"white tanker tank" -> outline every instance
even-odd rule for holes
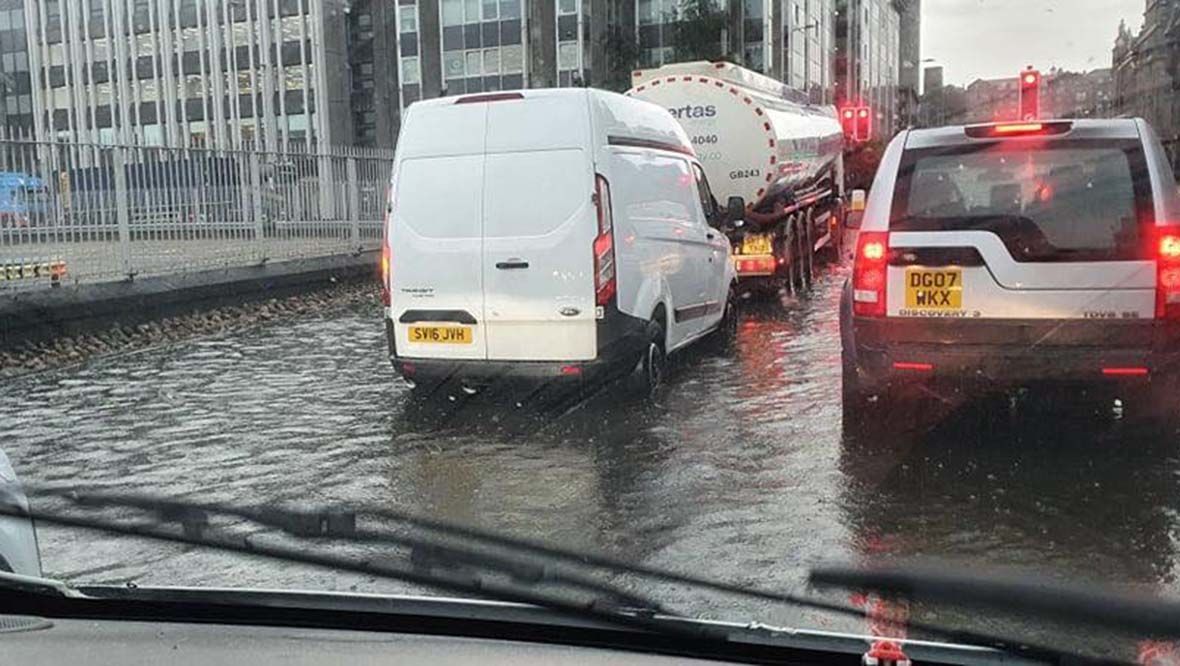
[[[716,198],[723,205],[730,196],[741,196],[752,210],[788,191],[798,195],[827,187],[832,195],[842,194],[843,164],[843,132],[834,107],[809,105],[792,99],[802,95],[778,81],[729,63],[700,61],[675,64],[635,72],[627,95],[658,104],[669,110],[688,132]]]

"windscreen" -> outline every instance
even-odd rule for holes
[[[1142,153],[1136,142],[1110,141],[994,141],[993,142],[909,151],[899,172],[890,229],[897,231],[949,231],[980,230],[998,234],[1016,261],[1087,261],[1132,260],[1145,256],[1143,225],[1151,222],[1150,185]]]

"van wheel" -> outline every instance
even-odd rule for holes
[[[647,344],[639,361],[632,374],[631,381],[632,387],[635,393],[647,399],[654,398],[665,379],[667,368],[666,355],[664,347],[665,337],[663,327],[656,322],[649,322],[647,329]]]

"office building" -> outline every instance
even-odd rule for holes
[[[868,106],[874,115],[873,134],[874,138],[889,139],[899,127],[897,97],[900,78],[900,16],[909,6],[907,0],[836,0],[836,103],[840,106]]]
[[[816,103],[832,103],[834,98],[835,0],[719,0],[714,4],[725,28],[718,31],[716,43],[704,46],[703,51],[717,58],[724,58],[783,81],[787,86],[801,92],[803,98]],[[676,28],[680,4],[675,0],[639,0],[635,3],[639,67],[654,67],[682,59],[677,49]]]
[[[918,122],[918,111],[921,92],[920,87],[922,73],[921,68],[922,61],[920,33],[921,23],[920,18],[921,0],[909,0],[899,13],[899,56],[898,109],[899,122],[902,127],[912,126]]]
[[[32,124],[37,136],[98,143],[136,142],[148,145],[230,147],[255,144],[272,149],[293,143],[352,143],[349,78],[335,75],[347,71],[347,2],[340,0],[91,0],[85,3],[68,0],[27,0],[24,4],[24,25],[29,37]]]
[[[393,147],[396,138],[395,134],[400,107],[397,80],[398,55],[396,5],[385,0],[352,0],[348,15],[348,60],[351,77],[351,97],[349,106],[354,144],[365,146]]]

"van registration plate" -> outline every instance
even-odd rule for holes
[[[471,344],[473,340],[472,328],[468,326],[410,326],[408,330],[408,338],[411,343],[446,344]]]
[[[770,234],[748,234],[742,239],[741,250],[741,254],[746,255],[765,255],[772,254],[772,238]]]
[[[958,268],[935,269],[919,268],[907,268],[905,272],[905,301],[907,309],[924,310],[954,311],[962,309],[962,270]]]

